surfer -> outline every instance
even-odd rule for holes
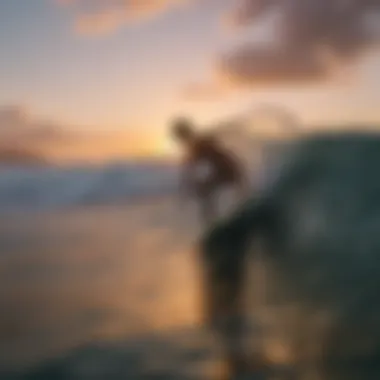
[[[217,216],[217,208],[216,201],[222,190],[234,188],[238,193],[239,199],[244,197],[248,189],[248,183],[242,165],[234,155],[219,144],[213,136],[207,135],[201,135],[196,132],[193,124],[190,120],[183,118],[178,118],[172,124],[172,134],[175,140],[179,142],[185,149],[185,158],[183,166],[183,174],[181,182],[181,191],[196,198],[200,206],[202,219],[208,226]]]

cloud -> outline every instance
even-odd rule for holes
[[[58,0],[58,4],[70,8],[75,13],[75,29],[78,33],[88,35],[106,34],[112,32],[126,24],[150,19],[159,14],[194,1],[195,0]]]
[[[332,80],[340,75],[344,69],[356,64],[366,52],[378,45],[380,38],[380,0],[235,0],[235,7],[225,15],[224,20],[236,30],[242,30],[246,27],[255,25],[269,15],[276,15],[274,27],[274,41],[259,44],[255,42],[233,47],[226,53],[219,54],[213,65],[216,76],[213,86],[217,86],[217,81],[228,82],[231,88],[242,87],[262,87],[276,85],[290,85],[302,83],[309,84]]]
[[[18,105],[14,105],[10,106],[4,106],[0,107],[0,146],[17,144],[18,145],[28,146],[57,140],[62,141],[65,137],[59,125],[46,121],[35,118],[32,115],[26,108]]]
[[[0,163],[4,158],[4,153],[11,158],[29,157],[42,158],[55,162],[83,160],[98,161],[102,162],[112,159],[124,159],[128,157],[138,157],[152,155],[157,153],[157,146],[160,139],[158,135],[148,130],[137,129],[102,131],[86,131],[39,118],[26,108],[18,105],[0,106]]]
[[[242,86],[266,86],[280,84],[293,84],[297,82],[329,80],[333,77],[332,67],[329,62],[328,57],[318,52],[308,52],[296,49],[292,50],[280,47],[273,48],[267,47],[245,46],[235,50],[224,56],[219,58],[215,65],[215,69],[218,76],[231,84],[231,87]]]
[[[34,118],[26,108],[16,105],[0,107],[0,162],[15,163],[44,163],[46,159],[44,149],[45,146],[59,145],[66,142],[67,138],[60,129],[59,125]]]
[[[254,1],[244,0],[240,0],[237,6],[227,13],[223,19],[227,25],[234,27],[240,27],[249,24],[253,21],[255,21],[257,17],[259,17],[272,8],[276,4],[276,0],[258,0]]]
[[[256,25],[266,17],[275,14],[274,33],[274,41],[259,45],[255,42],[241,46],[234,46],[226,53],[222,53],[215,59],[214,68],[216,79],[213,78],[205,84],[192,84],[185,91],[186,96],[192,98],[211,98],[226,93],[226,89],[232,88],[299,83],[311,83],[331,80],[340,73],[341,69],[356,63],[362,58],[365,52],[371,49],[380,41],[380,0],[231,0],[232,8],[226,12],[224,19],[229,25],[244,33],[244,28]],[[128,23],[146,20],[183,5],[197,2],[204,4],[206,0],[56,0],[62,5],[72,10],[76,16],[76,30],[82,34],[102,34],[111,32]]]

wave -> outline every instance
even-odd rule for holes
[[[116,202],[129,200],[138,197],[154,197],[174,194],[178,187],[179,167],[173,164],[158,162],[119,162],[100,167],[83,166],[79,167],[29,167],[0,166],[0,211],[17,211],[40,210]],[[274,164],[268,164],[271,156],[276,157],[284,142],[276,143],[259,143],[242,135],[233,130],[233,134],[220,134],[221,139],[232,152],[238,152],[238,157],[250,175],[255,189],[259,190],[268,183],[270,171],[266,170]]]
[[[155,163],[151,164],[127,163],[120,164],[118,163],[99,168],[93,167],[74,167],[68,168],[46,167],[42,168],[10,167],[0,167],[0,211],[16,211],[39,210],[83,205],[98,204],[121,201],[137,197],[144,197],[173,194],[177,186],[178,169],[175,165]]]

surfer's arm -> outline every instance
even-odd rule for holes
[[[189,193],[193,187],[194,183],[193,182],[193,168],[194,164],[192,159],[188,158],[189,159],[186,159],[182,165],[181,175],[180,182],[180,193],[181,195],[185,195],[189,194]]]

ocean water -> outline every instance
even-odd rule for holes
[[[178,169],[175,165],[155,163],[150,164],[142,163],[127,163],[110,164],[100,167],[83,166],[79,167],[46,167],[42,168],[18,167],[0,167],[0,212],[55,210],[64,208],[94,204],[108,204],[135,198],[159,196],[172,194],[177,189]]]
[[[103,167],[29,168],[1,167],[0,172],[0,314],[0,380],[81,379],[157,378],[184,378],[186,371],[200,371],[194,378],[202,378],[210,365],[214,369],[216,351],[209,347],[203,331],[198,325],[199,284],[196,253],[194,247],[201,229],[195,204],[181,204],[175,196],[178,188],[178,166],[156,163],[127,163],[111,164]]]
[[[18,212],[55,210],[81,206],[113,204],[130,200],[172,195],[178,191],[179,167],[174,163],[155,161],[147,161],[141,162],[125,161],[96,166],[90,164],[67,166],[33,167],[29,166],[21,167],[0,165],[0,212]],[[221,139],[221,143],[231,152],[235,152],[238,159],[245,168],[254,190],[262,191],[272,179],[272,174],[277,171],[276,166],[276,156],[284,149],[284,142],[274,142],[268,141],[259,145],[255,142],[237,135],[234,141],[229,138]]]
[[[220,354],[199,324],[200,285],[196,247],[197,240],[202,231],[195,203],[180,204],[177,197],[179,168],[175,164],[125,162],[98,167],[90,166],[33,168],[29,167],[0,167],[0,379],[13,380],[78,379],[181,379],[186,378],[203,379],[219,370]],[[263,183],[262,171],[253,168],[250,172],[256,183]],[[225,206],[229,203],[222,199],[221,203]]]

